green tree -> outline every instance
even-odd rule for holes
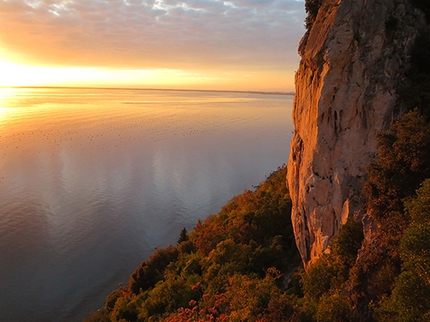
[[[383,231],[387,232],[393,240],[399,240],[402,233],[406,228],[409,222],[409,217],[404,211],[403,199],[408,196],[413,195],[422,180],[430,175],[430,128],[424,116],[421,115],[417,108],[404,115],[396,121],[391,132],[381,133],[378,137],[379,159],[368,166],[368,172],[369,176],[364,188],[368,201],[368,205],[372,210],[372,214],[379,222]]]
[[[332,262],[327,256],[323,256],[310,266],[304,274],[302,278],[302,283],[303,289],[305,296],[309,297],[314,300],[319,300],[320,297],[326,293],[328,293],[332,287],[332,282],[335,278],[336,272]]]
[[[352,311],[351,306],[349,299],[345,296],[338,293],[332,294],[325,294],[321,299],[317,309],[316,318],[316,322],[348,322],[353,321]]]
[[[353,265],[356,259],[358,250],[361,248],[362,242],[364,237],[362,224],[351,219],[350,219],[340,228],[338,235],[334,239],[332,243],[331,250],[335,256],[339,257],[340,261],[349,267]]]
[[[430,321],[430,214],[430,179],[426,179],[423,183],[422,187],[417,190],[417,197],[406,203],[406,208],[411,217],[412,223],[401,239],[400,250],[403,263],[401,273],[396,280],[392,294],[383,304],[378,312],[383,321],[393,320],[400,321]]]

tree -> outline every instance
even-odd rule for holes
[[[168,265],[172,262],[177,260],[179,253],[176,247],[170,246],[164,249],[159,249],[146,261],[141,264],[135,271],[132,275],[128,283],[127,287],[132,293],[137,294],[142,290],[146,290],[152,287],[159,281],[163,278],[164,271]]]
[[[363,233],[363,229],[362,224],[351,219],[346,222],[346,224],[341,227],[338,234],[333,241],[331,248],[334,254],[340,258],[347,266],[351,267],[355,260],[357,255],[358,250],[361,248],[362,242],[364,237]]]
[[[390,234],[393,239],[400,239],[402,233],[409,223],[409,218],[403,210],[404,206],[403,199],[408,196],[413,195],[421,182],[424,178],[430,176],[430,128],[424,116],[421,115],[417,108],[404,115],[396,121],[391,131],[379,134],[377,140],[379,151],[379,159],[368,166],[368,180],[365,185],[364,190],[368,200],[368,205],[372,210],[372,214],[382,226],[382,230]]]
[[[178,245],[181,244],[181,243],[189,240],[188,234],[186,228],[184,227],[181,231],[179,238],[177,242]]]
[[[402,271],[396,280],[392,295],[384,302],[379,311],[382,321],[392,320],[393,316],[399,321],[430,321],[430,221],[430,179],[426,179],[423,183],[422,187],[417,190],[417,197],[406,203],[406,208],[411,217],[412,223],[401,239],[400,249],[402,262],[403,260]]]

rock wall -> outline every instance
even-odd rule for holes
[[[411,49],[417,36],[426,25],[424,15],[410,5],[409,0],[324,0],[315,21],[310,30],[304,35],[299,46],[299,53],[302,57],[296,76],[296,92],[293,114],[295,129],[289,158],[287,180],[293,204],[292,221],[297,245],[306,268],[327,249],[331,239],[348,218],[362,219],[365,212],[361,189],[365,179],[365,167],[376,156],[376,136],[379,131],[388,129],[401,108],[398,103],[398,89],[409,67]]]

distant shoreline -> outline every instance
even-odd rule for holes
[[[295,92],[276,92],[256,91],[234,90],[212,90],[206,89],[208,90],[200,89],[180,89],[168,88],[164,89],[160,88],[144,88],[122,87],[84,87],[76,86],[78,87],[70,86],[0,86],[0,88],[10,88],[33,89],[86,89],[109,90],[131,90],[154,91],[166,91],[189,92],[216,92],[221,93],[225,92],[230,93],[243,93],[252,94],[275,95],[295,95]]]

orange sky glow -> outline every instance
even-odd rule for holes
[[[0,0],[0,86],[69,86],[167,88],[190,89],[280,91],[294,91],[294,73],[298,65],[297,45],[304,32],[304,0],[191,0],[185,1],[169,0]]]

